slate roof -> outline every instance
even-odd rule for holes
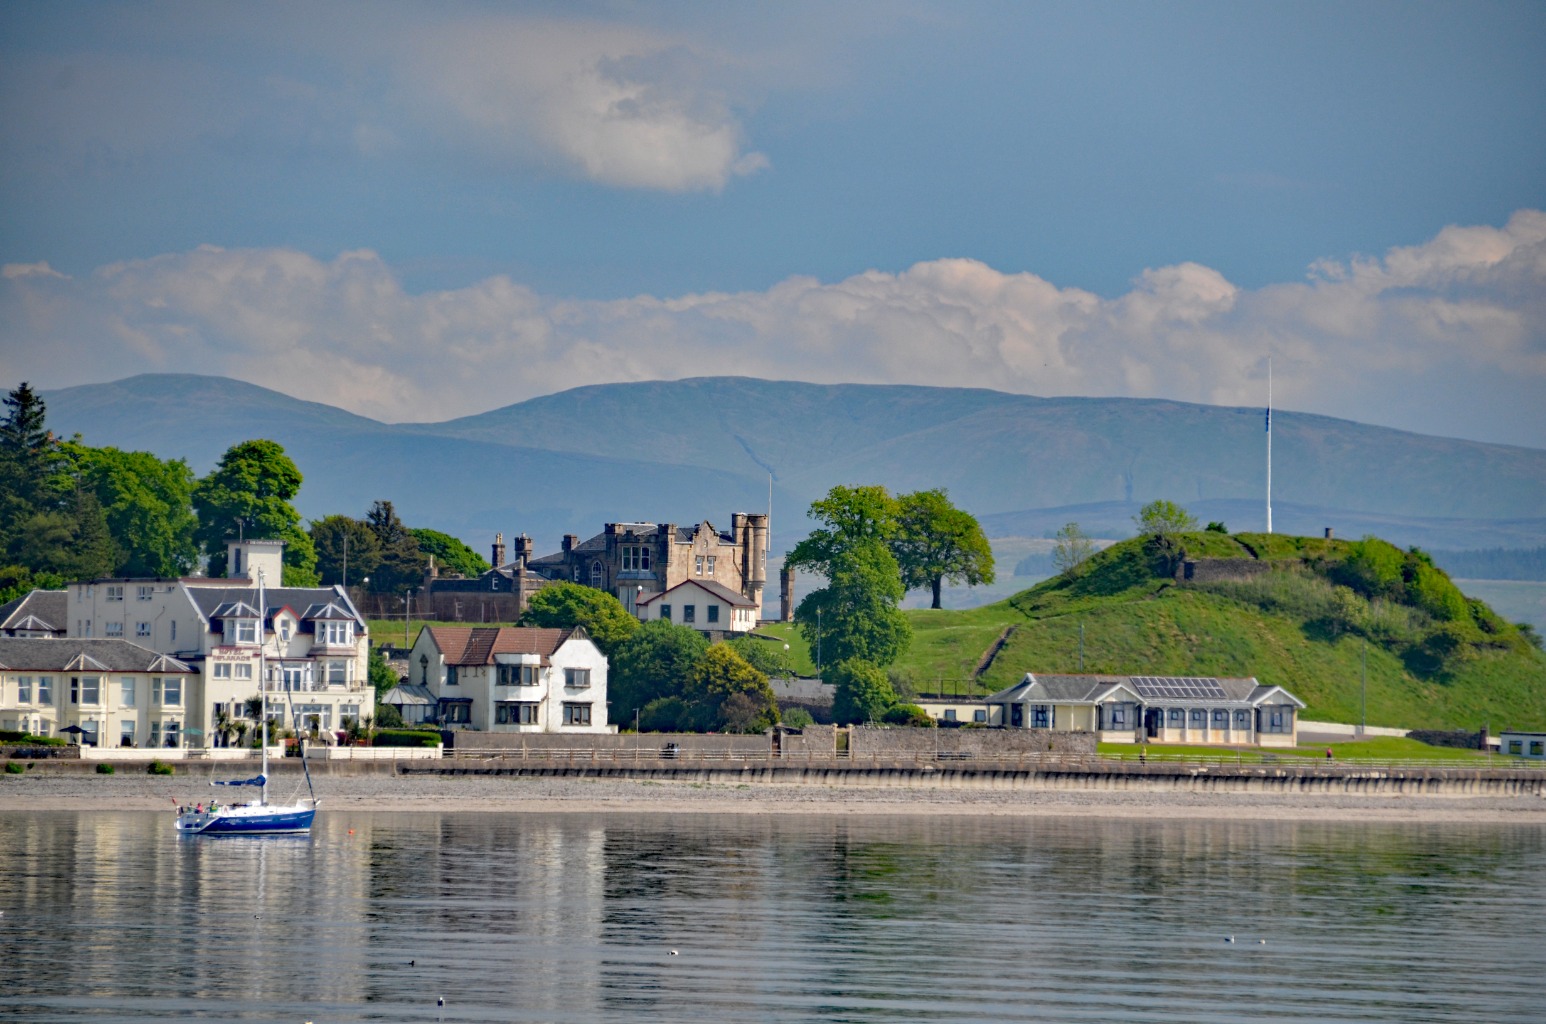
[[[744,595],[712,580],[689,579],[672,587],[663,593],[657,593],[637,603],[642,606],[668,597],[684,587],[693,586],[699,587],[720,601],[736,607],[755,607],[755,603]]]
[[[265,588],[264,598],[267,605],[265,621],[269,621],[275,612],[285,607],[308,610],[301,619],[352,619],[363,629],[366,623],[346,596],[336,587],[310,588],[276,588]],[[207,619],[216,619],[235,615],[256,617],[257,588],[196,585],[184,587],[199,612]],[[312,609],[335,607],[337,614],[311,615]]]
[[[1147,706],[1256,706],[1276,694],[1303,709],[1304,703],[1281,687],[1263,685],[1253,678],[1175,677],[1113,675],[1074,675],[1028,673],[1020,682],[987,698],[988,703],[1009,703],[1042,702],[1095,703],[1109,698],[1117,687],[1123,688]],[[1165,684],[1188,684],[1202,684],[1217,691],[1213,696],[1164,696]]]
[[[434,705],[437,701],[427,686],[417,684],[402,683],[382,694],[379,703],[399,707],[418,705]]]
[[[571,637],[586,637],[584,630],[579,628],[568,629],[517,627],[427,627],[431,637],[448,665],[493,665],[498,654],[539,654],[543,664],[548,664],[552,655]]]
[[[75,671],[189,673],[196,671],[185,662],[121,639],[93,638],[38,638],[0,637],[0,668],[12,671],[37,671],[60,672]]]
[[[22,629],[38,630],[48,628],[62,633],[67,631],[68,615],[68,595],[66,591],[35,590],[0,606],[0,632]],[[30,623],[22,625],[30,619]]]

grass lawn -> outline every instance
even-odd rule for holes
[[[368,619],[367,624],[370,634],[370,641],[373,648],[386,644],[411,647],[423,626],[486,626],[513,625],[513,623],[488,623],[444,622],[433,620],[412,619],[407,624],[407,639],[405,644],[404,619]]]

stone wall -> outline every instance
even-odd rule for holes
[[[854,757],[884,757],[890,754],[913,756],[918,754],[938,752],[966,757],[1001,757],[1050,752],[1077,754],[1095,754],[1096,739],[1093,733],[1056,732],[1049,730],[960,728],[956,729],[892,728],[857,726],[850,731],[850,750]]]
[[[1244,558],[1196,558],[1183,560],[1176,570],[1175,579],[1179,582],[1210,582],[1226,580],[1242,580],[1270,571],[1270,565],[1266,562]]]
[[[503,733],[457,730],[441,732],[449,754],[483,751],[540,756],[546,753],[572,753],[576,751],[619,751],[663,754],[674,743],[680,756],[744,756],[767,757],[771,740],[765,735],[666,733],[565,734],[561,733]]]

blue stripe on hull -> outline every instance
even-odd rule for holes
[[[222,836],[288,834],[309,832],[316,812],[312,809],[300,812],[265,815],[247,815],[236,817],[217,817],[204,828],[193,834]]]

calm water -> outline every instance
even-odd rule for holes
[[[1071,820],[786,818],[322,812],[312,839],[177,839],[166,813],[65,813],[0,815],[0,1020],[117,1021],[182,1018],[254,1021],[1009,1021],[1521,1021],[1546,1019],[1546,831],[1538,827],[1152,823]]]

